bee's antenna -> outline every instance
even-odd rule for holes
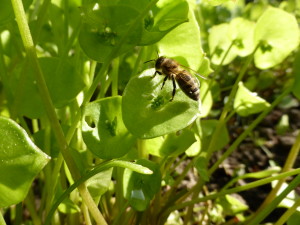
[[[157,54],[158,59],[159,58],[159,54],[158,50],[156,50]]]
[[[157,61],[155,59],[151,59],[151,60],[146,61],[143,63],[147,63],[153,61]]]

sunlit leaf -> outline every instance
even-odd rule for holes
[[[133,78],[129,81],[124,91],[122,105],[123,110],[122,112],[124,123],[129,131],[136,136],[142,138],[151,138],[175,132],[186,127],[194,121],[198,117],[200,113],[199,109],[200,103],[191,99],[184,94],[178,87],[173,101],[170,102],[172,95],[173,86],[171,81],[167,82],[161,91],[161,88],[164,77],[158,75],[154,78],[152,78],[154,72],[153,68],[145,71],[140,75]]]
[[[254,49],[254,42],[253,37],[254,33],[255,23],[253,22],[240,17],[237,17],[230,22],[229,27],[229,34],[231,39],[234,43],[232,51],[233,51],[238,55],[243,57],[248,55],[251,54]]]
[[[221,197],[217,200],[217,204],[220,204],[224,210],[224,214],[232,216],[238,213],[240,213],[248,209],[249,207],[236,198],[230,195],[226,195]]]
[[[282,62],[299,44],[299,29],[297,21],[294,15],[288,13],[280,9],[269,7],[258,20],[256,26],[254,33],[255,46],[260,44],[260,48],[256,51],[255,56],[255,64],[258,68],[262,69],[266,69],[274,66]]]
[[[173,157],[178,155],[182,153],[196,141],[194,134],[192,131],[185,129],[182,132],[174,133],[168,135],[164,138],[162,143],[158,145],[153,148],[149,148],[149,153],[157,156],[164,157]],[[158,138],[153,139],[157,141],[161,140],[159,136]]]
[[[4,117],[0,117],[0,169],[1,173],[0,180],[0,207],[6,207],[20,202],[24,200],[34,179],[37,175],[48,162],[51,159],[37,147],[31,140],[25,130],[12,120]]]
[[[153,9],[145,19],[145,28],[142,34],[142,38],[139,45],[147,45],[152,44],[162,39],[166,34],[179,25],[183,23],[188,21],[188,13],[189,9],[188,4],[185,0],[168,0],[164,1],[158,1],[158,9]]]
[[[239,86],[234,103],[234,108],[239,115],[242,116],[247,116],[253,114],[258,113],[264,110],[269,107],[270,107],[270,104],[253,92],[251,92],[244,86],[242,82],[241,83],[240,81]]]
[[[215,6],[220,5],[227,2],[234,1],[236,0],[204,0],[205,2],[211,5]]]
[[[209,44],[210,52],[212,56],[211,60],[213,64],[219,65],[223,59],[228,49],[232,43],[232,40],[229,33],[229,28],[230,28],[229,24],[225,23],[213,26],[210,30],[209,37]],[[234,51],[230,51],[226,57],[223,63],[223,65],[225,65],[231,62],[237,55]]]
[[[188,16],[188,22],[182,24],[174,29],[169,33],[161,40],[160,40],[158,44],[159,48],[159,54],[176,59],[179,63],[192,69],[197,71],[201,65],[204,58],[204,53],[202,49],[201,43],[200,32],[199,27],[194,14],[192,10],[190,10]]]

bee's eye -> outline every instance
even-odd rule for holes
[[[160,57],[156,60],[155,67],[157,68],[161,68],[161,66],[163,62],[165,59],[166,58],[162,56]]]

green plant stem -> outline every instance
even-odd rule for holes
[[[9,87],[8,73],[7,68],[5,64],[4,53],[3,45],[2,44],[2,39],[0,35],[0,75],[1,81],[3,84],[4,91],[7,99],[11,99],[11,93],[8,89],[7,87]],[[10,107],[9,104],[8,107]]]
[[[14,225],[21,225],[22,223],[23,212],[22,209],[22,202],[21,202],[17,204],[16,203],[15,210],[15,218]]]
[[[278,168],[261,171],[257,172],[249,173],[239,176],[236,177],[229,181],[220,191],[225,190],[227,189],[239,180],[250,178],[258,178],[267,177],[271,176],[280,171],[278,166]]]
[[[293,205],[292,207],[288,208],[288,209],[279,219],[274,225],[283,225],[296,211],[297,213],[297,209],[300,205],[300,199],[298,199]]]
[[[83,213],[84,219],[86,225],[92,225],[92,223],[89,215],[87,206],[83,203],[81,208]]]
[[[64,136],[64,134],[57,117],[44,77],[38,61],[32,37],[30,32],[22,2],[21,0],[11,0],[14,11],[24,47],[26,51],[28,59],[31,64],[34,71],[35,71],[36,79],[41,98],[44,104],[47,114],[49,120],[54,133],[58,143],[59,148],[63,156],[74,179],[76,180],[80,178],[80,174],[73,159],[68,150],[68,144]],[[91,201],[92,197],[90,195],[86,190],[86,186],[83,182],[78,188],[79,191],[87,205],[91,213],[98,224],[106,224],[106,223],[101,213],[93,201]]]
[[[238,146],[249,134],[265,117],[272,109],[282,101],[282,99],[290,93],[292,89],[292,85],[291,87],[287,89],[279,96],[275,99],[269,108],[268,108],[259,115],[247,128],[233,143],[226,151],[221,157],[208,171],[209,175],[211,175],[226,158],[235,150]]]
[[[116,174],[116,181],[117,181],[115,186],[116,192],[116,202],[115,204],[117,209],[117,213],[119,213],[122,209],[124,205],[125,201],[123,193],[123,181],[124,169],[122,168],[115,168]]]
[[[186,166],[185,166],[184,170],[180,175],[174,182],[171,188],[166,194],[165,198],[168,200],[168,199],[173,197],[175,193],[176,189],[180,183],[184,178],[190,169],[192,168],[193,164],[194,163],[190,163]]]
[[[192,205],[209,200],[215,199],[219,197],[225,196],[225,195],[239,192],[255,188],[256,187],[264,185],[269,183],[275,180],[278,180],[283,178],[287,178],[287,177],[296,175],[300,173],[300,168],[294,170],[282,173],[279,174],[275,176],[262,179],[249,183],[245,185],[233,188],[218,192],[218,193],[208,195],[204,197],[196,198],[190,201],[185,202],[180,204],[176,204],[172,207],[168,208],[162,215],[161,217],[161,221],[165,221],[170,213],[173,211],[181,209],[186,207]]]
[[[141,60],[144,54],[144,51],[145,47],[141,46],[138,52],[138,56],[135,62],[132,72],[131,77],[135,76],[135,74],[136,76],[139,68],[139,66],[141,62]]]
[[[28,194],[26,198],[25,199],[25,203],[27,208],[30,213],[30,216],[32,220],[33,225],[41,225],[42,223],[40,218],[36,212],[35,206],[35,202],[34,195],[32,191],[32,189],[30,189]]]
[[[295,162],[299,152],[300,148],[300,132],[299,132],[296,138],[296,140],[292,147],[286,160],[283,168],[282,171],[283,172],[289,171],[293,166]],[[276,195],[285,181],[286,180],[285,178],[280,180],[279,180],[276,185],[271,191],[267,197],[257,210],[250,218],[249,220],[256,217],[258,213],[262,210],[268,205],[275,199]]]
[[[118,83],[119,67],[119,61],[120,61],[119,57],[118,57],[114,59],[113,62],[112,79],[112,96],[117,96],[118,94]]]
[[[280,194],[275,198],[274,198],[272,202],[266,206],[263,210],[259,211],[259,212],[249,223],[245,223],[245,225],[256,225],[260,223],[266,216],[270,214],[286,196],[295,188],[300,184],[300,175],[297,175],[297,177],[293,179],[293,180],[288,186],[285,190],[283,190],[281,194]],[[285,178],[287,177],[282,177]]]
[[[45,21],[45,20],[47,13],[46,13],[49,6],[51,2],[51,0],[44,0],[40,9],[38,13],[37,20],[36,18],[37,23],[32,33],[34,34],[32,35],[35,43],[36,43],[39,38],[40,32]]]

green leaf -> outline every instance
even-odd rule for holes
[[[84,16],[84,20],[85,22],[82,27],[79,36],[79,41],[82,49],[87,55],[89,57],[96,61],[103,62],[110,54],[112,50],[120,41],[123,36],[127,33],[128,29],[135,21],[139,14],[139,11],[132,7],[124,5],[103,6],[101,5],[93,5],[94,8],[84,7],[83,9],[85,13]],[[134,46],[138,44],[141,38],[142,30],[142,21],[140,21],[134,31],[127,36],[125,43],[121,47],[117,54],[121,54],[129,50]]]
[[[226,195],[217,199],[217,204],[219,204],[221,205],[223,209],[223,213],[225,213],[225,215],[233,216],[234,215],[242,212],[248,209],[248,206],[246,205],[236,198],[230,195]]]
[[[283,114],[280,119],[278,123],[275,128],[276,128],[276,131],[278,135],[282,135],[286,134],[286,133],[288,130],[290,126],[289,122],[289,118],[287,114]]]
[[[185,151],[185,153],[188,157],[192,157],[196,156],[200,153],[201,147],[201,141],[199,136],[197,135],[195,135],[195,137],[196,141]]]
[[[237,17],[230,22],[229,27],[229,34],[231,39],[234,43],[233,48],[230,50],[233,51],[238,55],[242,57],[246,56],[252,53],[254,49],[255,48],[253,39],[255,24],[254,22],[250,21],[240,17]]]
[[[280,9],[269,7],[258,20],[256,26],[254,33],[254,38],[255,46],[261,43],[261,47],[256,51],[254,59],[256,66],[261,69],[265,69],[270,68],[282,62],[299,44],[299,30],[297,21],[294,15],[288,13]]]
[[[60,59],[48,57],[46,58],[39,58],[39,62],[45,78],[47,86],[54,104],[57,108],[65,106],[73,100],[82,89],[84,85],[83,79],[77,71],[75,66],[74,66],[68,61],[61,62]],[[15,74],[10,81],[12,90],[16,90],[15,93],[18,97],[16,105],[17,105],[20,115],[25,115],[30,118],[38,118],[45,113],[44,108],[35,79],[34,72],[29,65],[20,64],[14,72]]]
[[[163,39],[158,42],[159,50],[160,55],[164,55],[175,59],[182,65],[189,67],[194,70],[198,71],[204,59],[204,53],[202,49],[201,43],[200,32],[199,27],[194,14],[192,10],[189,10],[188,19],[189,21],[180,25],[167,34]]]
[[[39,61],[44,74],[48,89],[49,89],[52,100],[54,103],[55,107],[59,108],[64,106],[71,102],[75,98],[85,85],[84,86],[83,78],[80,73],[76,70],[76,66],[72,64],[72,62],[67,60],[61,61],[57,58],[52,58],[40,58]]]
[[[73,201],[68,198],[65,198],[62,203],[58,206],[59,211],[65,214],[72,214],[79,213],[80,211],[80,207],[73,202]]]
[[[136,163],[148,168],[153,171],[153,175],[148,175],[140,174],[128,169],[125,169],[123,179],[123,187],[124,197],[128,200],[130,205],[137,211],[144,211],[148,207],[151,200],[154,196],[159,190],[161,185],[161,176],[160,171],[158,165],[148,160],[143,159],[139,159]]]
[[[5,24],[9,22],[15,18],[11,2],[11,0],[1,0],[0,15],[0,26]],[[25,10],[31,5],[32,1],[33,0],[22,0],[23,5]]]
[[[160,156],[159,150],[163,144],[165,139],[164,138],[163,136],[161,136],[154,138],[145,140],[145,146],[144,144],[145,150],[146,152],[152,155],[159,156]]]
[[[196,141],[194,134],[192,131],[185,129],[183,131],[176,133],[174,133],[167,135],[162,144],[150,149],[149,153],[157,156],[164,157],[173,157],[178,155],[182,153]],[[153,139],[160,139],[160,137]]]
[[[120,157],[126,154],[131,148],[135,142],[136,139],[130,134],[123,123],[121,112],[122,97],[118,96],[119,97],[112,97],[99,100],[90,103],[85,107],[83,116],[82,127],[82,133],[84,141],[87,146],[94,154],[103,159],[111,159]]]
[[[251,54],[254,49],[253,35],[254,31],[255,25],[254,23],[248,20],[244,19],[240,17],[237,17],[230,22],[230,24],[225,23],[214,26],[211,28],[209,38],[209,44],[210,52],[213,53],[212,62],[215,64],[219,65],[223,59],[225,55],[231,44],[233,44],[224,61],[223,65],[229,64],[238,55],[243,57]]]
[[[4,117],[0,117],[0,169],[1,173],[0,180],[0,207],[6,207],[21,202],[26,196],[35,177],[49,161],[51,158],[41,151],[31,140],[25,130],[12,120]]]
[[[136,136],[140,138],[151,138],[175,132],[186,127],[194,121],[199,115],[199,102],[193,100],[188,97],[179,89],[176,90],[176,94],[172,102],[168,101],[171,99],[173,87],[171,81],[167,81],[162,91],[161,88],[164,77],[158,75],[153,79],[154,69],[150,69],[145,71],[140,75],[132,78],[128,83],[124,91],[122,105],[123,110],[122,112],[124,123],[129,131]]]
[[[204,2],[214,6],[220,5],[227,2],[232,1],[233,0],[204,0]]]
[[[263,99],[259,97],[256,93],[252,92],[251,92],[244,86],[242,82],[241,83],[240,81],[239,86],[234,102],[234,108],[239,115],[242,116],[246,116],[257,113],[263,111],[269,107],[270,107],[270,104]]]
[[[212,56],[211,60],[213,64],[219,65],[224,57],[225,54],[232,42],[232,40],[229,34],[230,25],[226,23],[221,24],[211,27],[208,42],[209,40],[209,48],[212,55]],[[237,55],[234,51],[230,51],[225,59],[222,65],[226,65],[230,63]]]
[[[153,44],[162,39],[166,34],[179,25],[183,23],[188,21],[188,14],[189,8],[188,3],[184,0],[167,0],[163,1],[158,1],[158,9],[153,9],[145,20],[145,28],[142,34],[142,38],[139,45],[148,45]]]
[[[100,197],[108,190],[111,182],[113,168],[109,168],[111,169],[106,170],[95,175],[91,178],[86,181],[87,186],[90,193],[93,198],[94,200],[95,198],[96,202],[99,202]]]

